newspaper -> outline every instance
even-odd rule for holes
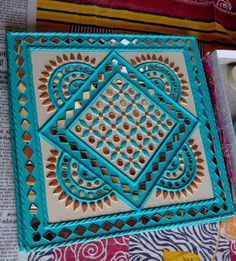
[[[0,252],[1,260],[8,260],[11,258],[17,258],[17,251],[16,220],[15,211],[14,192],[13,177],[12,173],[11,150],[10,138],[8,105],[7,94],[7,83],[6,60],[6,54],[3,43],[0,47],[0,102],[1,108],[0,119],[1,123],[0,134],[0,232]]]
[[[15,208],[15,203],[14,188],[12,167],[11,154],[10,129],[9,126],[9,117],[7,83],[7,66],[6,59],[5,36],[6,31],[13,30],[21,31],[22,30],[26,30],[27,24],[27,8],[30,14],[30,28],[33,29],[35,22],[35,8],[32,3],[28,8],[28,0],[0,0],[0,127],[1,125],[0,132],[0,261],[19,260],[28,260],[27,255],[23,253],[19,255],[18,249],[17,226]],[[33,1],[35,5],[37,1]],[[33,9],[33,13],[32,11],[29,7]]]
[[[28,1],[26,0],[18,1],[20,0],[0,0],[0,44],[5,44],[5,32],[9,30],[25,30],[27,25],[27,9]]]

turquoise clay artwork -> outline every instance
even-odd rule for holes
[[[233,205],[213,111],[195,38],[189,37],[149,35],[121,35],[42,33],[7,33],[9,77],[9,86],[14,172],[20,249],[28,251],[128,234],[221,220],[233,215]]]

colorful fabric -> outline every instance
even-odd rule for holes
[[[211,260],[218,261],[236,261],[236,216],[228,220],[221,223],[215,223],[189,227],[185,227],[176,229],[159,231],[115,238],[91,242],[48,250],[32,253],[28,257],[27,261],[43,261],[47,260],[54,261],[129,261],[185,261],[207,261]]]
[[[129,239],[128,235],[123,237],[120,237],[85,243],[78,245],[73,245],[65,247],[58,248],[51,250],[43,251],[29,254],[28,261],[40,261],[47,260],[54,261],[52,260],[69,261],[103,261],[107,260],[112,261],[125,261],[130,259],[128,257]]]
[[[203,0],[199,1],[183,0],[170,0],[166,1],[160,0],[156,0],[154,5],[153,0],[135,0],[130,1],[122,0],[113,1],[101,0],[38,0],[37,27],[38,31],[59,31],[82,32],[114,32],[131,33],[129,32],[168,34],[185,35],[191,35],[196,37],[200,42],[200,46],[203,53],[221,48],[228,49],[233,49],[236,42],[236,24],[232,22],[236,20],[236,3],[232,0]]]
[[[142,234],[138,234],[130,237],[129,247],[130,261],[143,260],[162,260],[165,249],[172,253],[174,259],[174,252],[179,252],[184,253],[189,252],[195,255],[191,260],[212,260],[213,256],[215,261],[229,260],[230,253],[229,248],[229,241],[224,235],[220,235],[220,223],[211,223],[213,224],[208,224],[190,227],[185,227],[177,229],[159,231],[148,233]],[[171,257],[170,252],[169,255]]]

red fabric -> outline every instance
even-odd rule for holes
[[[235,30],[236,28],[236,12],[233,12],[227,11],[214,4],[214,10],[215,20],[224,26],[228,29]],[[235,7],[236,9],[236,5],[235,3]]]
[[[160,0],[129,0],[131,1],[123,0],[79,0],[68,0],[68,2],[81,3],[91,4],[100,6],[123,9],[155,14],[166,15],[172,17],[182,17],[199,20],[210,21],[214,19],[212,8],[213,8],[212,3],[201,3],[193,1],[170,0],[166,1]]]
[[[56,248],[52,250],[51,256],[52,260],[69,261],[79,261],[77,260],[86,261],[97,261],[101,260],[106,261],[129,261],[129,236],[120,237],[105,239],[98,241],[89,242],[81,244],[76,244],[64,247]],[[33,261],[37,259],[32,258]]]
[[[236,10],[236,0],[226,0],[204,1],[177,0],[170,0],[166,1],[160,0],[129,0],[131,1],[123,0],[64,0],[64,1],[76,3],[81,3],[101,6],[108,7],[116,9],[123,9],[141,12],[155,14],[163,15],[171,17],[175,17],[194,20],[201,21],[206,21],[210,22],[215,21],[221,24],[229,29],[236,29],[236,13],[232,11]]]
[[[231,261],[236,261],[236,254],[235,243],[231,241],[230,244],[230,253]]]

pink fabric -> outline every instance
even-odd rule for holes
[[[156,14],[173,17],[177,17],[187,19],[201,21],[207,21],[211,22],[215,21],[223,26],[228,29],[232,30],[236,30],[236,24],[234,21],[236,18],[236,0],[170,0],[166,1],[160,0],[129,0],[131,1],[123,0],[64,0],[64,1],[76,3],[81,4],[88,4],[96,6],[103,6],[112,8],[117,9],[123,9],[147,13]]]
[[[231,261],[236,261],[236,243],[232,241],[230,243],[230,253]]]
[[[224,131],[224,127],[222,123],[221,116],[220,112],[219,111],[217,95],[215,87],[215,83],[211,62],[208,56],[203,57],[203,63],[207,79],[209,90],[211,94],[211,97],[216,117],[216,120],[219,134],[221,142],[225,160],[226,165],[229,177],[233,182],[234,177],[231,165],[232,160],[231,159],[229,151],[228,144]]]
[[[80,260],[85,261],[97,261],[101,260],[106,261],[128,261],[129,259],[128,250],[129,252],[129,236],[123,236],[125,237],[120,237],[91,242],[76,245],[76,244],[69,246],[54,249],[52,253],[53,257],[53,260],[68,261],[76,261]]]

